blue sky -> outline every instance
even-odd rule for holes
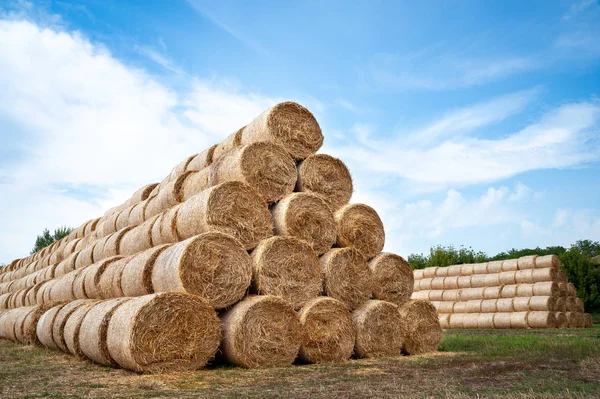
[[[471,246],[491,254],[514,247],[568,245],[578,239],[600,239],[600,7],[597,1],[389,1],[219,2],[194,0],[169,2],[108,0],[27,2],[8,0],[0,3],[0,217],[0,263],[26,255],[42,228],[79,224],[127,198],[136,187],[161,179],[182,159],[224,138],[274,103],[284,100],[298,101],[314,112],[324,131],[325,143],[321,151],[340,157],[349,166],[355,181],[354,202],[365,202],[376,208],[386,224],[386,249],[406,256],[437,244]]]

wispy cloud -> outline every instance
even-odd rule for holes
[[[133,47],[138,53],[148,58],[152,61],[156,63],[166,69],[176,74],[180,74],[181,75],[185,73],[181,67],[164,53],[157,50],[149,46],[141,45],[137,45]]]
[[[580,0],[574,2],[566,13],[563,15],[562,20],[569,20],[586,10],[593,6],[597,6],[597,0]]]

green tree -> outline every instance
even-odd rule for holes
[[[43,248],[48,246],[66,236],[69,235],[73,228],[71,228],[64,226],[54,229],[54,233],[52,235],[46,227],[42,233],[42,234],[37,236],[35,244],[30,254],[32,254],[38,251]]]

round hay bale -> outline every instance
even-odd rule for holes
[[[307,192],[319,195],[326,201],[333,211],[334,211],[345,205],[349,202],[353,192],[352,178],[348,169],[344,163],[338,159],[325,154],[316,154],[308,157],[298,165],[298,177],[296,185],[296,191]]]
[[[535,282],[533,278],[533,274],[534,270],[532,269],[527,269],[523,270],[518,270],[515,274],[515,279],[518,285],[519,284],[531,284]]]
[[[432,278],[424,278],[419,281],[418,282],[419,291],[431,290],[431,286]],[[416,281],[415,284],[417,283]]]
[[[296,160],[302,160],[315,153],[321,146],[323,142],[323,136],[320,128],[315,118],[307,109],[296,103],[292,102],[283,102],[269,109],[264,112],[242,129],[240,141],[242,145],[260,141],[268,141],[276,143],[280,145]]]
[[[461,269],[463,265],[453,265],[447,267],[448,270],[447,275],[450,276],[461,276]]]
[[[75,299],[88,299],[87,293],[85,291],[85,279],[87,270],[90,266],[77,270],[73,273],[75,274],[72,286],[73,295]]]
[[[461,299],[461,291],[459,290],[444,290],[442,296],[442,300],[445,301],[449,301],[453,302],[460,301]]]
[[[534,296],[530,298],[529,307],[529,311],[556,311],[556,298],[552,296]]]
[[[528,326],[527,320],[527,316],[528,312],[525,311],[521,312],[515,311],[517,312],[514,312],[510,313],[510,322],[511,328],[516,329],[526,329]]]
[[[213,157],[214,151],[218,145],[213,145],[213,146],[194,156],[188,164],[185,171],[199,171],[204,169],[211,165],[213,161]]]
[[[54,342],[53,335],[53,327],[56,317],[58,313],[67,303],[61,303],[61,304],[54,306],[46,311],[39,319],[36,326],[36,332],[37,338],[40,344],[48,348],[55,349],[58,347]]]
[[[53,288],[56,283],[56,280],[48,280],[47,284],[44,286],[44,290],[42,294],[42,303],[37,305],[41,305],[46,304],[52,301],[51,294]]]
[[[572,312],[576,312],[576,304],[575,297],[570,297],[570,296],[566,298],[566,310]]]
[[[545,256],[538,256],[535,261],[535,267],[536,269],[545,268],[551,268],[557,271],[560,269],[560,265],[561,265],[560,261],[557,255],[547,255]]]
[[[453,313],[454,309],[455,302],[439,302],[439,307],[438,305],[436,309],[439,315],[440,314]]]
[[[151,274],[152,286],[155,292],[181,292],[197,295],[207,300],[209,304],[217,309],[223,309],[237,302],[243,297],[251,283],[252,273],[252,260],[240,242],[231,236],[216,232],[202,234],[172,245],[159,253],[154,262]]]
[[[161,245],[139,253],[129,258],[121,275],[121,286],[124,296],[133,297],[150,294],[154,292],[152,285],[152,270],[157,257],[161,252],[170,247],[170,245]]]
[[[517,296],[517,286],[516,284],[514,285],[504,285],[502,288],[501,294],[501,298],[513,298]]]
[[[472,287],[471,281],[474,276],[473,275],[470,275],[466,276],[459,276],[457,280],[457,284],[458,288],[463,289],[463,288],[467,289]],[[477,288],[475,287],[473,287],[473,288]]]
[[[498,286],[490,287],[485,287],[484,290],[484,294],[483,298],[486,299],[496,299],[501,298],[501,293],[502,287],[503,286],[499,285]]]
[[[140,225],[133,228],[125,233],[120,243],[119,249],[120,255],[133,255],[153,247],[152,232],[152,220],[145,222]]]
[[[558,283],[558,296],[566,298],[568,294],[568,288],[567,283]]]
[[[221,349],[225,359],[229,363],[249,368],[258,367],[274,367],[291,365],[298,353],[302,342],[303,334],[298,315],[294,311],[290,303],[280,298],[272,296],[248,296],[225,313],[222,318],[223,337]]]
[[[484,313],[494,313],[498,311],[497,308],[497,299],[488,299],[481,301],[481,312]]]
[[[436,269],[435,276],[438,277],[448,277],[448,268],[446,267],[439,267]]]
[[[79,252],[76,252],[69,255],[58,264],[54,272],[56,278],[67,274],[72,271],[76,269],[76,260],[79,255]]]
[[[529,328],[556,328],[557,324],[554,312],[548,311],[532,311],[527,313],[527,322]]]
[[[134,193],[129,200],[131,205],[136,204],[148,198],[150,194],[158,184],[159,183],[152,183],[142,187],[135,192]]]
[[[291,303],[295,309],[301,308],[310,300],[320,295],[323,288],[322,271],[317,254],[307,242],[294,237],[275,236],[261,242],[252,253],[252,281],[253,291],[261,295],[272,295],[281,297]],[[411,279],[413,272],[409,270]]]
[[[125,297],[121,285],[121,280],[123,271],[131,257],[126,258],[121,258],[107,264],[103,274],[102,272],[97,286],[100,298],[105,299]]]
[[[106,334],[106,347],[108,351],[108,358],[112,359],[123,368],[139,372],[168,372],[191,371],[203,367],[215,354],[219,346],[220,334],[220,322],[213,308],[197,296],[178,293],[161,293],[134,298],[118,306],[110,318]]]
[[[566,306],[566,297],[560,297],[556,299],[555,306],[556,311],[565,312],[567,311]]]
[[[487,270],[488,264],[487,262],[483,263],[473,264],[473,274],[476,275],[481,275],[489,273],[488,272],[488,268]]]
[[[495,287],[500,286],[499,274],[487,274],[482,276],[484,276],[484,286],[487,287]]]
[[[420,299],[427,300],[429,295],[429,291],[416,291],[411,295],[411,299]],[[11,294],[6,294],[9,295]]]
[[[79,299],[67,303],[59,310],[54,318],[52,326],[52,341],[56,347],[64,352],[68,352],[65,341],[64,335],[64,331],[65,325],[69,317],[78,307],[82,306],[87,303],[93,303],[93,300],[87,300]]]
[[[209,180],[211,168],[205,168],[207,169],[192,172],[186,175],[185,179],[182,184],[181,191],[180,189],[181,201],[183,202],[195,195],[211,187]]]
[[[590,328],[593,326],[593,322],[592,317],[590,313],[584,313],[584,327],[586,328]]]
[[[83,267],[88,266],[94,262],[94,260],[97,261],[101,260],[104,256],[104,247],[110,236],[115,233],[113,233],[101,238],[94,243],[91,247],[92,249],[92,253],[91,257],[85,256],[85,262],[79,260],[83,255],[82,253],[77,259],[76,268],[79,269]],[[92,263],[89,263],[91,259]]]
[[[102,298],[100,290],[100,280],[102,275],[108,266],[110,264],[123,258],[122,256],[114,256],[94,264],[85,269],[85,273],[83,277],[84,292],[87,298],[92,299],[100,299]]]
[[[494,317],[495,313],[482,313],[478,315],[477,324],[478,322],[478,328],[481,329],[493,329],[495,328],[494,321]]]
[[[476,299],[480,299],[484,298],[484,296],[485,288],[468,288],[470,289],[465,289],[461,290],[461,301],[466,301]]]
[[[450,327],[450,320],[451,314],[447,313],[449,314],[440,314],[438,315],[439,319],[439,323],[441,328],[444,329],[449,329]]]
[[[222,157],[241,145],[242,132],[244,127],[226,137],[221,143],[217,144],[213,152],[213,164],[215,163]]]
[[[75,268],[80,269],[90,265],[94,263],[94,249],[104,241],[102,239],[96,243],[85,248],[79,252],[75,260]],[[99,258],[97,259],[101,259],[101,255],[102,254],[98,253]]]
[[[72,240],[69,240],[65,245],[62,250],[63,258],[65,258],[65,259],[70,255],[75,252],[75,249],[78,243],[81,239],[76,239]]]
[[[478,327],[478,321],[479,313],[466,313],[468,314],[464,314],[462,321],[462,328],[469,329],[477,329]]]
[[[493,317],[494,328],[497,329],[507,329],[511,328],[511,313],[495,313]]]
[[[449,276],[444,278],[444,289],[447,290],[456,290],[459,288],[458,283],[459,276]]]
[[[115,224],[116,224],[116,229],[119,230],[129,226],[129,217],[132,210],[134,206],[128,206],[128,207],[121,212],[120,212]]]
[[[382,251],[385,241],[385,234],[383,224],[376,211],[372,208],[363,204],[349,204],[336,211],[335,216],[337,227],[337,245],[341,247],[354,247],[362,253],[368,260]],[[431,269],[432,273],[431,277],[435,276],[435,269]],[[424,273],[424,277],[428,277],[428,275]]]
[[[567,283],[567,295],[569,296],[576,297],[577,295],[577,291],[575,287],[571,282]]]
[[[304,332],[303,342],[299,352],[299,358],[306,362],[313,363],[337,363],[348,359],[352,355],[356,339],[356,334],[352,318],[348,308],[343,303],[332,298],[324,297],[317,297],[306,303],[300,312],[300,322]]]
[[[86,357],[85,356],[80,347],[79,338],[80,330],[83,319],[94,304],[98,303],[98,301],[86,301],[71,312],[66,319],[64,326],[62,329],[62,339],[64,343],[65,352],[71,353],[73,355],[82,358]],[[56,339],[55,342],[60,349],[62,347]],[[53,329],[53,337],[56,330],[57,329]]]
[[[568,328],[568,321],[566,316],[564,312],[559,311],[555,311],[554,314],[556,322],[556,326],[561,329],[564,328]]]
[[[227,182],[206,190],[184,202],[179,210],[176,225],[178,236],[183,240],[205,232],[214,231],[228,234],[241,241],[247,250],[253,249],[260,241],[273,235],[272,221],[266,202],[253,188],[241,182]]]
[[[516,296],[519,297],[530,297],[534,295],[533,290],[533,284],[517,284],[516,287]]]
[[[167,211],[167,210],[183,201],[182,192],[183,183],[187,177],[191,172],[185,172],[163,186],[159,191],[157,195],[149,199],[144,214],[145,219],[149,219],[154,216]]]
[[[107,366],[116,366],[117,364],[111,357],[108,350],[107,337],[108,326],[111,318],[116,309],[123,304],[132,299],[128,298],[118,298],[99,302],[91,307],[82,320],[78,337],[80,350],[88,359]],[[164,323],[161,327],[165,327]]]
[[[423,269],[418,269],[413,271],[414,275],[414,277],[415,281],[423,278]]]
[[[181,204],[171,208],[163,213],[154,217],[147,222],[150,229],[150,237],[153,245],[158,245],[175,243],[181,240],[177,232],[177,217],[182,206]]]
[[[400,256],[392,253],[382,253],[373,258],[369,263],[369,267],[372,272],[374,288],[373,295],[374,298],[394,303],[399,305],[409,300],[412,294],[414,282],[412,270],[406,260]],[[441,280],[441,285],[438,289],[444,289],[444,282],[447,277],[440,277],[433,280]]]
[[[534,283],[541,282],[551,282],[555,281],[557,276],[557,272],[555,268],[542,268],[540,269],[536,269],[532,270],[532,280]]]
[[[474,299],[472,300],[468,300],[467,303],[467,313],[481,313],[482,309],[481,307],[482,303],[482,300],[478,299]]]
[[[487,271],[488,274],[497,274],[501,272],[502,272],[502,268],[503,262],[502,260],[498,261],[494,261],[488,262]]]
[[[37,325],[40,319],[46,311],[59,304],[60,303],[53,302],[42,305],[39,305],[23,309],[32,309],[22,320],[20,326],[20,334],[17,332],[17,339],[22,343],[30,345],[40,345],[40,342],[37,337],[36,330]]]
[[[513,299],[515,298],[501,298],[496,300],[496,311],[499,312],[512,312],[515,310],[513,304]]]
[[[437,290],[443,290],[444,288],[444,277],[434,277],[433,279],[432,277],[431,287],[432,289]]]
[[[25,343],[25,337],[23,333],[23,325],[24,321],[28,314],[34,311],[35,307],[19,307],[21,308],[11,309],[4,312],[4,317],[2,318],[3,328],[3,332],[2,334],[5,338],[15,342]]]
[[[531,299],[531,297],[515,297],[513,300],[513,305],[514,311],[519,312],[529,311],[529,303]]]
[[[516,284],[516,277],[515,279],[516,272],[514,271],[505,271],[498,274],[500,284],[504,285],[511,284]]]
[[[149,201],[146,199],[134,205],[129,213],[128,218],[128,225],[133,226],[137,226],[141,224],[145,221],[145,212]]]
[[[429,290],[428,300],[431,301],[442,301],[443,299],[443,290],[431,290],[430,292]]]
[[[567,283],[568,281],[568,277],[565,271],[561,269],[557,271],[556,281],[560,283]]]
[[[566,311],[565,314],[567,321],[568,328],[577,328],[577,320],[576,315],[574,312]]]
[[[436,274],[438,267],[436,266],[432,267],[428,267],[424,269],[423,270],[423,278],[433,278],[437,275]]]
[[[50,290],[50,299],[53,301],[70,301],[76,299],[73,290],[73,284],[78,273],[78,271],[73,271],[55,280],[55,282],[52,286]]]
[[[579,313],[583,313],[585,312],[584,305],[583,301],[580,298],[576,297],[575,298],[575,311]]]
[[[99,237],[105,237],[117,231],[116,225],[116,221],[121,211],[118,211],[105,218],[98,230]]]
[[[364,358],[378,357],[383,356],[399,356],[404,344],[403,321],[398,306],[386,301],[374,300],[370,300],[362,303],[360,307],[353,311],[352,317],[356,332],[355,352],[357,356]],[[408,316],[409,318],[413,317],[412,312]],[[408,301],[405,305],[412,302]],[[409,325],[404,328],[410,328]]]
[[[277,235],[288,236],[293,236],[308,242],[319,255],[321,255],[329,250],[336,240],[336,223],[332,213],[323,199],[315,195],[306,193],[294,193],[286,196],[272,208],[272,213],[275,231]],[[350,245],[340,245],[343,247]]]
[[[355,248],[334,248],[329,251],[320,258],[321,267],[323,272],[324,288],[326,295],[339,300],[344,303],[352,310],[370,298],[373,291],[373,278],[371,270],[365,258]]]
[[[99,260],[117,256],[121,253],[120,248],[121,241],[123,237],[126,233],[132,229],[132,226],[128,226],[110,235],[107,239],[102,249],[102,258],[98,259],[94,258],[94,262],[98,262]]]
[[[535,269],[536,267],[536,260],[538,256],[536,255],[532,255],[530,256],[524,256],[519,258],[518,261],[518,269],[521,270]]]
[[[540,282],[533,284],[533,296],[556,296],[560,295],[560,288],[558,284],[549,280],[548,282]]]
[[[293,191],[296,184],[297,174],[295,162],[281,146],[267,142],[258,142],[232,149],[221,157],[210,168],[209,184],[212,186],[230,181],[241,181],[256,189],[268,203],[274,203]]]
[[[470,276],[474,274],[474,265],[472,264],[462,264],[464,265],[459,265],[460,275],[465,276]]]
[[[402,305],[399,310],[401,318],[401,328],[404,339],[402,351],[410,355],[414,355],[437,351],[437,349],[442,338],[442,334],[437,313],[431,304],[426,301],[411,300]]]
[[[502,266],[502,271],[505,272],[513,272],[518,270],[518,259],[508,259],[503,261]]]
[[[450,315],[448,323],[450,329],[462,329],[463,327],[463,321],[466,314],[462,313],[455,313]]]

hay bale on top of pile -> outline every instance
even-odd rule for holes
[[[560,260],[558,256],[556,255],[547,255],[543,256],[538,256],[535,261],[535,267],[536,269],[543,268],[550,268],[555,270],[557,271],[557,273],[560,268]]]
[[[239,301],[245,294],[251,282],[252,274],[252,261],[242,244],[234,238],[226,234],[215,232],[202,234],[172,245],[160,253],[155,260],[151,275],[152,285],[155,292],[182,292],[197,295],[207,300],[209,304],[217,309],[223,309]]]
[[[276,202],[293,191],[296,184],[297,174],[295,162],[281,146],[267,142],[258,142],[233,149],[225,154],[212,165],[210,169],[209,184],[212,186],[229,181],[241,181],[256,189],[268,203]]]
[[[311,113],[307,109],[296,103],[292,102],[283,102],[265,111],[242,129],[240,141],[242,145],[260,141],[269,141],[274,142],[280,145],[296,160],[304,159],[313,154],[320,148],[323,142],[323,136],[317,121]]]
[[[204,169],[211,165],[213,161],[213,157],[215,149],[216,149],[217,145],[212,145],[214,146],[210,147],[202,152],[193,156],[192,160],[188,163],[186,167],[186,171],[199,171]]]
[[[79,299],[66,303],[57,313],[53,321],[52,328],[52,340],[56,348],[60,349],[64,352],[68,352],[65,341],[64,335],[64,331],[65,325],[70,315],[78,308],[82,306],[87,303],[92,303],[92,300]]]
[[[554,312],[550,311],[532,311],[527,313],[527,324],[529,328],[555,328],[557,324]]]
[[[373,282],[372,273],[365,258],[355,248],[333,248],[321,257],[320,261],[323,273],[324,284],[323,284],[326,295],[339,300],[344,303],[352,310],[356,308],[362,303],[370,298],[373,291]]]
[[[365,302],[359,307],[352,312],[352,317],[356,331],[355,353],[360,357],[367,358],[385,356],[398,356],[404,344],[404,338],[401,324],[402,322],[398,306],[390,302],[377,300],[370,300]]]
[[[318,363],[339,362],[349,359],[353,352],[356,335],[351,315],[347,306],[341,302],[329,297],[318,297],[307,302],[300,312],[300,322],[304,331],[303,341],[299,354],[299,358],[310,363]]]
[[[107,339],[107,335],[108,325],[113,314],[118,307],[132,299],[128,298],[118,298],[99,302],[92,306],[82,320],[78,337],[80,350],[87,358],[98,363],[109,366],[116,366],[117,364],[111,357],[108,350]]]
[[[376,211],[372,208],[363,204],[349,204],[339,209],[335,214],[335,218],[337,226],[337,245],[341,247],[354,247],[359,251],[368,259],[372,258],[382,251],[385,241],[385,234],[383,224]]]
[[[220,336],[220,322],[214,310],[204,301],[197,296],[179,293],[164,293],[148,295],[132,299],[116,308],[110,319],[106,335],[106,346],[110,357],[123,368],[140,372],[171,372],[193,370],[203,367],[215,354],[219,346]]]
[[[336,238],[336,226],[333,214],[323,199],[313,194],[305,193],[293,193],[286,196],[272,208],[272,214],[275,231],[277,235],[288,236],[292,236],[307,241],[318,254],[321,255],[330,249],[335,242]]]
[[[402,305],[399,310],[401,319],[400,322],[401,329],[404,340],[403,347],[403,351],[411,355],[419,354],[436,351],[442,338],[442,334],[437,313],[432,305],[428,301],[415,300],[411,300]]]
[[[372,295],[376,299],[385,300],[399,305],[409,300],[413,292],[414,278],[411,267],[405,259],[398,255],[391,253],[381,253],[374,258],[368,263],[372,273],[374,290]],[[440,277],[442,284],[441,289],[445,288],[443,284],[445,277]]]
[[[152,271],[156,259],[160,253],[171,245],[162,245],[150,249],[137,254],[128,259],[121,275],[121,286],[124,296],[131,297],[146,295],[154,292],[152,285]]]
[[[529,256],[524,256],[519,258],[518,261],[518,269],[521,270],[535,269],[536,267],[536,260],[538,256],[536,255],[531,255]]]
[[[241,145],[242,132],[245,127],[242,127],[235,132],[231,134],[218,144],[216,146],[213,152],[212,158],[213,160],[213,164],[219,160],[223,156],[230,151],[237,147]]]
[[[305,303],[320,295],[323,286],[321,266],[317,254],[307,242],[294,237],[275,236],[262,241],[252,253],[252,287],[254,292],[261,295],[272,295],[281,297],[291,303],[295,309],[303,307]]]
[[[38,340],[40,344],[48,348],[54,349],[58,348],[53,339],[53,328],[56,317],[58,313],[67,303],[66,302],[52,307],[45,312],[39,319],[37,323],[36,330],[36,335]]]
[[[289,303],[281,298],[270,296],[248,296],[225,313],[222,318],[223,337],[221,349],[226,361],[233,364],[246,367],[271,367],[291,365],[296,357],[301,345],[303,333],[298,316]]]
[[[349,171],[345,164],[338,159],[326,154],[316,154],[308,157],[298,165],[297,175],[296,191],[313,193],[320,196],[326,201],[333,211],[335,211],[349,202],[353,192],[353,185],[351,176]]]
[[[178,235],[183,240],[205,232],[216,231],[228,234],[241,241],[247,250],[252,249],[257,246],[260,241],[273,235],[273,227],[270,213],[266,202],[254,189],[242,182],[228,182],[210,188],[194,196],[187,201],[183,203],[178,213],[176,225]]]

